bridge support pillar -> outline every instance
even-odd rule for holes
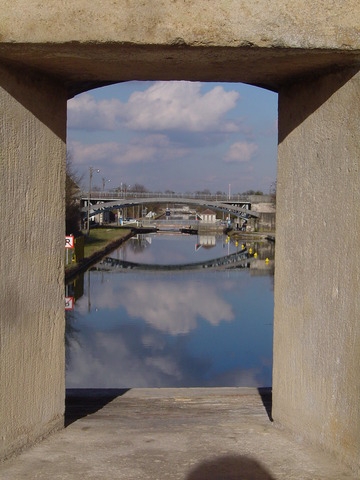
[[[347,71],[281,89],[279,96],[279,158],[278,163],[275,295],[273,419],[292,430],[296,435],[332,451],[359,472],[360,416],[359,400],[360,390],[360,298],[359,291],[360,269],[360,155],[359,121],[360,103],[360,73]]]
[[[64,223],[64,209],[66,113],[66,91],[43,77],[34,77],[28,72],[18,72],[0,67],[0,173],[1,196],[0,262],[1,266],[0,309],[1,313],[0,332],[0,431],[0,458],[4,458],[30,444],[51,431],[63,425],[65,387],[64,382]]]

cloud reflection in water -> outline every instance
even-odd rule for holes
[[[245,271],[219,273],[213,274],[194,273],[160,274],[137,273],[111,274],[91,272],[91,312],[87,314],[88,298],[84,297],[77,302],[75,326],[80,332],[69,340],[70,360],[67,372],[67,387],[119,388],[126,387],[237,386],[268,386],[271,382],[271,360],[272,327],[267,327],[263,333],[259,331],[269,321],[259,317],[259,308],[267,310],[267,316],[272,322],[272,302],[271,281],[268,276],[255,280]],[[259,302],[258,294],[254,296],[254,289],[262,290],[258,281],[263,284],[266,291],[265,297]],[[254,319],[248,313],[255,315]]]

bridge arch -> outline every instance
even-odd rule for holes
[[[278,167],[273,416],[276,421],[309,440],[331,451],[359,471],[360,413],[358,407],[359,378],[357,372],[360,359],[358,319],[360,314],[358,291],[360,251],[356,244],[359,234],[360,217],[358,114],[360,107],[360,8],[357,0],[344,0],[334,9],[333,2],[312,2],[304,6],[295,0],[257,1],[250,5],[244,0],[216,3],[205,0],[133,2],[122,0],[97,2],[47,2],[46,6],[23,0],[15,3],[5,0],[1,8],[0,69],[1,138],[2,152],[1,174],[3,227],[0,236],[2,271],[8,272],[1,285],[3,321],[1,325],[0,338],[5,340],[1,350],[1,390],[8,393],[0,405],[0,415],[5,421],[0,453],[3,458],[61,425],[64,407],[63,300],[63,202],[66,129],[66,100],[79,92],[111,83],[136,79],[189,80],[243,82],[279,91],[279,148]],[[339,217],[337,207],[338,202],[347,206],[346,215]],[[324,244],[331,262],[324,258]],[[43,205],[51,205],[50,211],[44,212]]]

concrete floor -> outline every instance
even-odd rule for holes
[[[270,392],[265,390],[259,393],[256,389],[230,388],[187,389],[164,389],[100,390],[71,390],[68,395],[66,427],[20,455],[0,465],[0,479],[5,480],[57,480],[90,479],[113,480],[118,479],[141,480],[292,480],[356,480],[356,476],[331,456],[298,443],[285,432],[278,429],[270,419]]]

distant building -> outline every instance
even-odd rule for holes
[[[210,248],[216,246],[216,236],[214,235],[206,235],[202,234],[200,235],[199,236],[199,242],[197,245],[198,248],[197,249],[201,246],[205,248]]]
[[[201,219],[202,223],[209,223],[213,224],[216,223],[216,213],[213,211],[209,209],[207,209],[204,211],[199,215]]]

